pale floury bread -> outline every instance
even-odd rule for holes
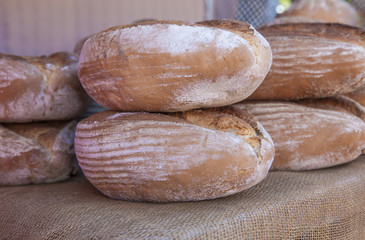
[[[334,166],[352,161],[360,155],[365,147],[365,126],[363,109],[358,109],[355,102],[349,102],[344,98],[342,99],[334,99],[304,100],[297,103],[278,101],[267,102],[263,101],[251,102],[244,102],[233,105],[232,107],[247,111],[253,115],[261,123],[271,136],[275,144],[275,158],[271,170],[308,170],[324,168]]]
[[[259,123],[244,111],[227,108],[219,109],[195,110],[179,113],[164,114],[140,112],[125,112],[107,111],[95,114],[83,120],[78,124],[75,139],[75,149],[79,164],[85,175],[92,184],[104,194],[112,198],[125,200],[161,202],[192,201],[210,199],[226,196],[242,191],[260,182],[266,177],[274,157],[274,147],[271,138]]]
[[[10,185],[33,184],[56,182],[67,179],[76,172],[78,168],[74,150],[74,135],[76,127],[76,120],[69,122],[30,123],[8,124],[0,124],[0,185]]]
[[[280,16],[298,16],[311,18],[326,22],[340,23],[355,26],[359,26],[360,22],[360,18],[355,7],[343,0],[299,0],[292,4],[290,8]]]
[[[273,60],[271,68],[264,81],[249,98],[257,100],[262,100],[266,99],[271,100],[289,100],[307,98],[318,98],[329,97],[353,91],[363,85],[365,80],[365,43],[363,37],[365,33],[363,29],[352,27],[346,25],[325,23],[293,23],[289,24],[280,24],[263,27],[259,30],[270,44],[273,52]]]
[[[117,26],[95,34],[88,39],[84,44],[81,51],[79,65],[79,75],[81,83],[92,98],[104,107],[109,109],[127,111],[173,112],[205,107],[214,107],[228,105],[245,99],[256,89],[263,80],[271,66],[272,56],[270,47],[266,40],[249,24],[237,21],[227,21],[225,29],[213,26],[207,23],[198,23],[194,24],[176,21],[153,21],[129,25]]]
[[[78,56],[63,52],[59,52],[46,57],[47,56],[22,57],[10,55],[0,54],[0,122],[26,122],[56,120],[69,120],[80,116],[86,109],[90,103],[90,99],[84,90],[78,79],[77,72]]]

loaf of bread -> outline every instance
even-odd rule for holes
[[[114,27],[93,35],[85,43],[81,51],[79,65],[79,74],[80,80],[88,94],[97,102],[105,108],[124,111],[175,112],[204,107],[215,107],[227,105],[240,101],[248,97],[264,79],[271,65],[272,55],[270,47],[266,40],[249,24],[237,21],[225,21],[225,29],[211,26],[208,22],[194,24],[175,21],[154,21]]]
[[[303,100],[303,102],[296,103],[276,101],[278,102],[255,101],[236,104],[232,107],[247,111],[255,116],[255,117],[263,126],[268,132],[274,141],[276,154],[271,170],[309,170],[329,167],[345,163],[353,160],[359,156],[365,148],[365,122],[360,118],[352,114],[358,110],[352,105],[334,100]]]
[[[338,95],[330,98],[312,99],[305,99],[297,101],[295,102],[297,103],[309,107],[322,109],[331,110],[342,112],[354,115],[361,119],[365,122],[365,108],[359,103],[353,99],[345,95]]]
[[[140,112],[125,112],[107,111],[95,114],[83,120],[78,124],[75,139],[75,149],[79,164],[85,175],[92,184],[104,194],[112,198],[125,200],[161,202],[192,201],[217,198],[230,195],[248,188],[258,183],[266,177],[274,157],[274,146],[270,137],[260,124],[244,111],[227,108],[196,110],[179,113],[164,114]]]
[[[0,125],[0,185],[11,185],[34,184],[55,182],[67,179],[78,170],[77,162],[74,151],[74,135],[76,127],[76,121],[69,122],[30,123],[6,124]]]
[[[343,0],[301,0],[294,2],[288,10],[284,12],[281,16],[299,16],[311,18],[320,20],[326,22],[339,23],[356,26],[359,26],[360,22],[360,18],[356,10],[352,5],[348,3]]]
[[[273,53],[273,61],[271,69],[263,82],[253,94],[248,98],[258,100],[292,100],[306,98],[318,98],[329,97],[353,91],[363,85],[365,80],[365,43],[363,39],[365,31],[359,28],[339,24],[321,23],[299,23],[295,24],[284,24],[272,25],[258,29],[270,43]]]
[[[49,56],[33,57],[21,57],[10,55],[0,54],[0,122],[24,122],[54,120],[69,120],[80,116],[86,109],[89,104],[90,99],[84,90],[78,79],[77,72],[78,56],[63,52],[59,52]]]

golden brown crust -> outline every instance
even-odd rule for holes
[[[266,177],[274,156],[274,148],[270,137],[258,123],[242,111],[226,108],[217,108],[202,110],[193,110],[181,113],[162,114],[150,113],[125,113],[109,111],[93,115],[81,121],[77,128],[75,142],[76,153],[80,166],[87,177],[93,185],[106,195],[113,198],[137,201],[167,202],[203,200],[226,196],[246,189],[256,184]],[[248,119],[256,124],[251,124],[243,119]]]
[[[345,99],[337,98],[339,99],[318,99],[298,101],[299,103],[279,101],[248,101],[233,105],[233,107],[245,110],[254,115],[257,120],[263,125],[273,139],[276,153],[275,157],[271,170],[309,170],[329,167],[349,162],[357,158],[362,152],[365,147],[365,124],[363,120],[353,114],[354,113],[358,114],[359,110],[356,105]],[[363,116],[363,112],[360,111],[359,117]]]
[[[241,34],[223,29],[178,21],[149,21],[135,24],[113,27],[94,35],[86,41],[80,56],[79,67],[79,74],[81,82],[90,96],[102,106],[110,109],[126,111],[174,112],[205,107],[214,107],[228,105],[246,98],[261,82],[267,73],[271,64],[271,50],[265,39],[257,33],[250,35],[250,39],[243,38]]]
[[[242,34],[243,33],[253,35],[255,32],[255,30],[251,24],[237,20],[231,19],[218,19],[216,20],[210,20],[198,22],[195,24],[204,26],[215,27],[227,30],[234,32],[238,34]]]
[[[316,19],[327,22],[331,22],[340,23],[348,25],[359,25],[360,21],[356,8],[347,2],[342,0],[301,0],[293,3],[290,8],[280,16],[301,16],[308,17]]]
[[[33,56],[29,57],[23,57],[0,54],[0,80],[2,84],[0,88],[0,122],[26,122],[48,120],[68,120],[80,116],[90,103],[90,99],[83,89],[78,79],[77,72],[78,56],[63,52],[58,52],[47,57],[43,56],[37,57]]]
[[[70,122],[38,123],[16,124],[6,124],[0,125],[0,147],[1,151],[0,156],[0,185],[10,185],[35,184],[53,182],[64,180],[77,172],[78,167],[76,161],[73,142],[76,125],[76,121]]]
[[[356,27],[338,23],[323,23],[318,22],[314,23],[290,23],[259,27],[258,31],[266,37],[272,37],[295,36],[300,36],[329,39],[358,45],[364,47],[365,45],[365,30],[361,28]]]
[[[298,23],[296,24],[281,24],[263,27],[259,30],[269,42],[273,51],[273,62],[270,71],[263,82],[249,98],[255,100],[294,100],[308,98],[320,98],[329,97],[353,91],[363,85],[365,80],[365,57],[364,30],[358,28],[340,24],[320,23]]]
[[[352,114],[356,116],[365,121],[365,108],[362,106],[357,102],[349,97],[343,95],[339,95],[334,97],[329,98],[313,99],[305,99],[297,101],[295,102],[299,104],[310,107],[338,111],[347,113]]]

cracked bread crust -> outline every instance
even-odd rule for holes
[[[75,156],[73,143],[76,126],[76,120],[69,122],[32,123],[10,124],[4,124],[0,125],[0,161],[0,185],[14,185],[35,184],[55,182],[64,180],[75,174],[78,168]]]
[[[69,120],[80,116],[90,103],[90,98],[83,89],[78,79],[77,72],[78,56],[63,52],[59,52],[48,56],[27,56],[23,57],[3,54],[0,54],[0,122],[24,122],[56,120]]]

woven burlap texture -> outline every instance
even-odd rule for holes
[[[82,176],[74,177],[67,181],[60,183],[0,188],[0,239],[149,239],[309,239],[365,239],[365,157],[361,157],[353,162],[340,166],[322,170],[299,172],[271,172],[265,180],[252,188],[229,197],[208,201],[164,204],[138,203],[115,200],[105,197],[99,192]]]

